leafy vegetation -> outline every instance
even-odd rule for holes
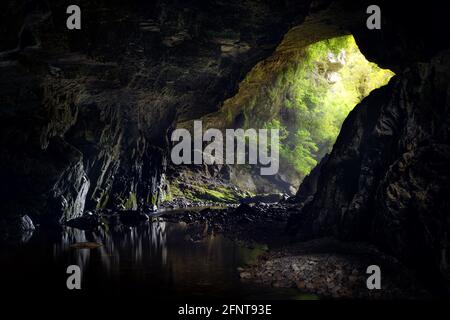
[[[244,128],[278,128],[280,132],[280,157],[282,171],[295,171],[302,179],[326,153],[330,152],[340,130],[341,125],[351,110],[366,96],[373,90],[386,84],[393,75],[392,71],[380,69],[376,64],[368,62],[360,52],[352,36],[345,36],[318,42],[308,46],[282,67],[279,73],[268,84],[261,86],[257,95],[246,100],[240,111],[244,119]],[[234,113],[230,110],[225,110],[228,121],[234,118]],[[255,81],[250,73],[248,82]],[[253,76],[262,76],[260,73]]]

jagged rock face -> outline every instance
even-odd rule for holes
[[[432,22],[425,12],[398,19],[404,24],[407,19],[412,29],[406,30],[404,25],[394,33],[388,34],[396,25],[394,21],[388,19],[388,29],[379,33],[379,47],[370,46],[373,37],[361,30],[353,30],[362,51],[366,50],[367,55],[395,70],[397,74],[387,86],[374,91],[354,109],[344,123],[339,136],[330,155],[305,182],[313,187],[301,186],[296,198],[304,202],[301,210],[290,218],[289,228],[304,238],[332,235],[349,240],[365,240],[377,244],[422,272],[425,277],[433,279],[437,289],[448,287],[450,283],[449,254],[448,250],[450,225],[448,216],[450,205],[448,198],[450,173],[448,166],[450,155],[449,124],[450,119],[449,92],[450,53],[447,39],[437,39],[436,35],[442,26]],[[412,21],[420,17],[425,24],[420,33],[413,34],[418,29]],[[400,41],[396,44],[391,43],[394,36]],[[416,37],[417,47],[411,42]],[[434,32],[426,35],[423,30]],[[401,53],[405,58],[400,61]]]
[[[82,14],[82,30],[66,30],[66,1],[3,1],[1,13],[0,78],[1,181],[1,202],[2,220],[13,221],[10,217],[29,215],[35,223],[58,223],[77,217],[85,210],[105,207],[133,209],[153,204],[162,193],[168,130],[177,122],[192,119],[217,109],[219,104],[234,92],[239,81],[254,64],[270,54],[290,27],[301,22],[308,12],[309,1],[288,1],[273,3],[265,1],[135,1],[121,3],[114,1],[78,1]]]

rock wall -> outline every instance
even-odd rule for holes
[[[218,108],[220,103],[235,92],[239,82],[252,66],[272,52],[288,29],[301,22],[308,12],[310,0],[272,2],[255,0],[243,1],[139,1],[62,1],[23,0],[19,1],[3,1],[0,8],[1,33],[0,54],[0,131],[1,135],[0,178],[2,182],[0,192],[1,220],[7,225],[17,217],[27,215],[36,223],[60,223],[81,215],[83,211],[99,208],[128,209],[151,207],[163,194],[168,130],[177,122],[197,118]],[[66,30],[66,7],[71,4],[78,4],[82,11],[82,30]]]
[[[438,289],[446,290],[450,284],[449,251],[449,185],[450,171],[448,167],[450,152],[449,127],[450,116],[449,103],[449,84],[450,60],[449,41],[438,36],[445,28],[438,19],[442,14],[437,12],[431,13],[423,6],[406,7],[402,10],[385,11],[385,28],[375,34],[356,28],[351,29],[365,55],[396,71],[396,75],[387,86],[374,91],[354,109],[344,123],[339,136],[330,155],[321,165],[320,172],[313,175],[318,187],[313,189],[301,186],[296,198],[301,200],[307,199],[301,210],[290,218],[289,229],[302,238],[307,238],[331,235],[348,240],[363,240],[372,242],[398,257],[421,272],[424,277],[434,280],[433,285]],[[376,38],[378,46],[370,45]]]

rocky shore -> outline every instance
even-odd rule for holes
[[[245,242],[251,245],[254,243],[261,243],[273,245],[287,241],[287,238],[283,237],[286,223],[290,214],[296,207],[279,204],[271,204],[259,203],[254,205],[242,204],[236,207],[232,206],[220,208],[206,208],[201,210],[187,211],[175,213],[160,214],[159,218],[169,222],[183,222],[189,225],[202,224],[208,225],[210,232],[221,233],[230,238]]]
[[[83,216],[70,220],[65,224],[68,226],[86,230],[94,229],[104,224],[114,224],[121,223],[127,225],[136,225],[144,221],[158,219],[156,220],[175,223],[182,222],[189,224],[206,223],[210,226],[211,231],[229,234],[238,234],[251,240],[263,240],[268,237],[266,233],[264,237],[262,230],[267,231],[271,230],[272,236],[275,229],[280,233],[284,230],[286,222],[292,212],[296,210],[295,205],[289,204],[268,204],[264,203],[250,204],[227,204],[211,202],[193,202],[188,206],[184,202],[182,206],[164,207],[158,210],[151,211],[133,210],[126,210],[114,211],[106,209],[83,213]]]
[[[290,243],[291,238],[285,234],[285,226],[290,214],[298,209],[295,205],[283,203],[273,204],[258,203],[254,205],[242,204],[238,207],[214,208],[163,214],[158,217],[164,221],[186,223],[190,228],[192,241],[200,241],[207,233],[220,233],[237,241],[241,241],[250,247],[257,243],[266,245],[271,249],[263,254],[252,264],[238,269],[242,282],[256,283],[277,288],[297,288],[300,292],[311,294],[323,299],[333,298],[348,299],[424,299],[431,298],[430,293],[423,286],[415,273],[407,268],[396,259],[378,250],[373,246],[363,243],[355,243],[341,242],[332,238],[324,238],[303,242]],[[381,289],[368,290],[366,282],[368,277],[367,268],[370,264],[380,266],[382,276]]]
[[[395,259],[380,252],[374,248],[365,244],[355,244],[342,243],[330,238],[325,238],[312,241],[285,246],[271,251],[260,257],[257,263],[248,267],[239,269],[241,279],[245,282],[254,282],[269,286],[280,288],[297,288],[302,292],[316,295],[323,299],[333,298],[348,299],[426,299],[431,297],[418,281],[414,273],[407,269]],[[370,275],[366,272],[369,265],[378,265],[381,270],[381,289],[368,290],[366,282]]]

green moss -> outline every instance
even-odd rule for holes
[[[179,189],[178,184],[176,182],[172,184],[170,184],[169,190],[170,190],[168,194],[170,194],[170,197],[175,198],[181,197],[183,196],[183,192]]]
[[[152,194],[151,200],[151,204],[154,205],[156,205],[158,201],[158,198],[156,194]]]
[[[236,196],[228,189],[224,187],[218,187],[215,189],[211,189],[197,185],[192,186],[193,191],[192,195],[198,200],[210,200],[216,202],[232,203],[238,200]]]
[[[250,265],[255,264],[258,260],[259,257],[268,251],[268,246],[264,244],[255,244],[250,248],[245,246],[241,246],[239,249],[239,254],[241,258],[244,265]]]
[[[125,202],[124,204],[124,208],[127,210],[132,210],[137,208],[137,198],[135,193],[134,192],[130,192],[130,194],[128,198]]]
[[[320,299],[319,296],[313,294],[301,293],[294,297],[294,300],[318,300]]]
[[[170,185],[170,192],[166,200],[170,199],[179,198],[184,198],[191,201],[195,202],[200,201],[209,201],[223,203],[237,203],[241,199],[249,195],[244,193],[241,191],[237,191],[233,189],[222,186],[207,186],[193,182],[189,184],[183,183],[181,188],[179,181],[173,181]]]
[[[108,202],[109,198],[109,194],[105,192],[106,193],[103,193],[100,199],[100,200],[97,205],[97,209],[100,209],[105,208]]]
[[[236,198],[230,193],[224,190],[218,191],[220,190],[215,190],[205,189],[206,193],[210,196],[217,201],[230,202],[232,202],[236,201]]]
[[[161,199],[162,202],[167,201],[172,201],[174,198],[171,192],[166,192],[168,193],[164,193]]]
[[[146,202],[147,204],[156,205],[158,204],[158,195],[157,193],[153,193],[149,192],[146,197]]]

